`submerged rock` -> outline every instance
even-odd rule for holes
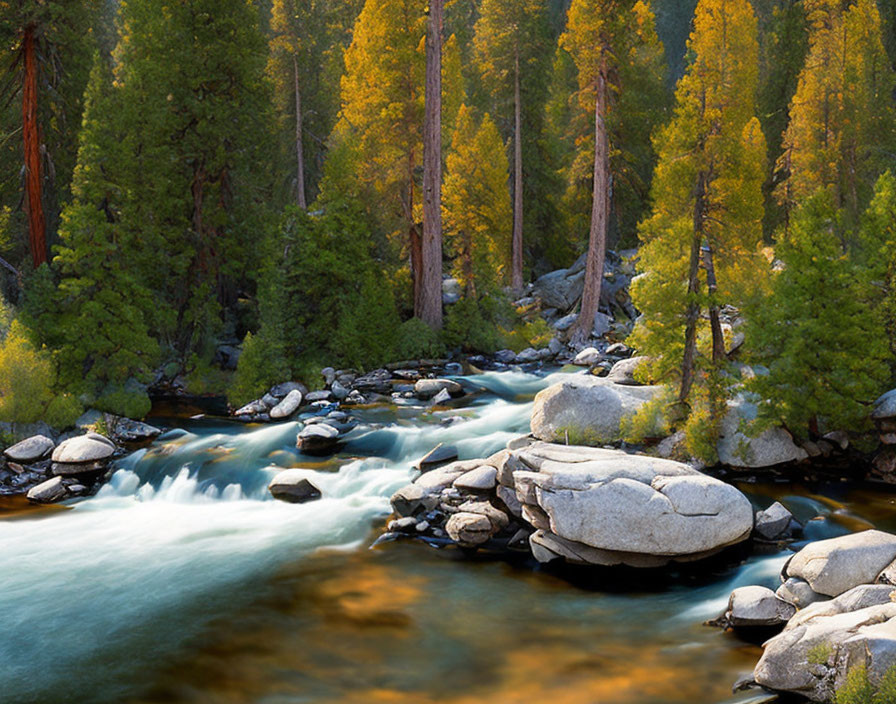
[[[308,425],[300,431],[297,437],[297,448],[301,451],[307,453],[318,453],[327,452],[333,449],[338,444],[339,432],[335,427],[322,422],[311,425]]]
[[[445,389],[451,396],[463,395],[463,390],[460,384],[454,381],[446,379],[420,379],[415,383],[414,388],[416,395],[421,399],[426,400],[434,397]]]
[[[660,392],[660,387],[650,386],[629,386],[616,384],[604,378],[582,375],[570,375],[568,379],[544,389],[535,396],[531,418],[531,431],[536,438],[550,442],[566,442],[577,444],[597,445],[619,441],[622,420],[632,415]]]

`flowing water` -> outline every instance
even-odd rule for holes
[[[788,553],[770,553],[659,582],[655,572],[617,584],[609,573],[560,574],[525,562],[474,558],[405,541],[369,549],[390,511],[388,496],[412,477],[412,463],[439,442],[456,445],[462,458],[490,455],[527,429],[532,396],[555,378],[506,371],[463,378],[470,393],[456,408],[434,411],[410,404],[356,411],[360,421],[337,456],[325,459],[306,457],[294,450],[297,423],[249,427],[223,420],[168,421],[177,428],[119,462],[110,482],[93,498],[34,511],[15,501],[0,506],[0,702],[342,703],[517,702],[669,704],[759,702],[757,694],[731,694],[731,684],[752,668],[761,650],[700,623],[720,613],[733,587],[756,583],[773,585]],[[870,526],[896,528],[896,504],[892,495],[836,483],[825,486],[742,485],[759,507],[778,498],[808,524],[809,538],[827,537]],[[299,506],[274,501],[265,488],[271,477],[283,467],[302,467],[323,493],[323,500]]]

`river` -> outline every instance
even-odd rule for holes
[[[388,496],[412,477],[412,463],[440,442],[456,445],[462,458],[486,456],[527,430],[532,396],[556,378],[518,372],[489,373],[460,378],[470,393],[451,410],[432,411],[413,404],[355,410],[360,421],[337,456],[325,459],[305,457],[295,450],[296,422],[251,427],[222,419],[155,419],[176,428],[120,461],[110,482],[93,498],[30,511],[16,500],[0,504],[0,703],[99,702],[230,704],[359,703],[405,704],[550,701],[554,704],[741,704],[764,701],[757,693],[731,694],[731,683],[750,671],[761,650],[701,623],[720,612],[734,586],[775,583],[788,552],[773,552],[661,580],[655,572],[619,581],[610,573],[558,572],[521,560],[466,559],[457,551],[401,541],[370,549],[390,511]],[[892,494],[839,482],[820,485],[744,484],[739,487],[760,507],[778,498],[807,523],[807,537],[820,539],[867,527],[896,528],[896,503]],[[295,506],[272,500],[265,487],[277,469],[303,466],[325,497],[317,502]]]

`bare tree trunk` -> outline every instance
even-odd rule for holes
[[[37,69],[34,40],[34,26],[30,25],[24,29],[23,46],[24,79],[22,104],[25,177],[25,205],[29,231],[29,244],[35,269],[47,261],[47,255],[44,213],[43,215],[40,131],[37,115],[38,90],[37,85]]]
[[[515,57],[514,76],[514,185],[513,220],[511,250],[511,286],[514,291],[521,291],[523,287],[523,184],[522,151],[521,100],[519,56],[518,52]]]
[[[415,156],[412,148],[408,155],[407,178],[407,195],[405,205],[405,212],[407,220],[409,239],[411,276],[412,280],[413,304],[415,314],[420,310],[422,290],[422,239],[414,217],[414,184]]]
[[[430,0],[430,12],[426,48],[425,104],[423,155],[424,166],[423,181],[423,221],[422,266],[420,287],[419,308],[415,308],[415,315],[436,330],[442,327],[442,231],[441,208],[441,104],[442,0]]]
[[[584,287],[581,309],[571,334],[572,342],[580,343],[589,337],[593,331],[595,314],[598,313],[603,276],[609,211],[609,185],[610,175],[608,139],[604,117],[606,108],[606,84],[605,65],[603,62],[599,72],[596,90],[595,113],[595,144],[592,210]]]
[[[709,310],[712,336],[712,358],[714,362],[723,362],[726,356],[723,331],[721,326],[719,305],[715,298],[717,291],[717,282],[714,268],[713,253],[710,243],[706,240],[702,249],[703,261],[707,276],[707,288],[710,300]]]
[[[701,170],[698,177],[695,193],[695,203],[693,215],[693,233],[689,263],[688,285],[687,294],[689,298],[686,315],[684,352],[682,360],[679,402],[683,404],[687,402],[694,379],[697,349],[697,326],[699,318],[700,308],[697,298],[699,291],[699,278],[700,248],[704,232],[706,190],[705,175]]]
[[[295,102],[296,119],[295,126],[296,158],[297,160],[297,203],[298,207],[304,210],[307,206],[304,171],[303,134],[301,95],[298,70],[297,59],[293,54],[294,80]]]

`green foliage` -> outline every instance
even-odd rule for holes
[[[442,338],[449,349],[460,348],[468,352],[491,353],[495,351],[501,346],[502,340],[493,318],[495,312],[487,299],[478,299],[471,297],[465,297],[447,309]]]
[[[508,180],[508,163],[498,129],[487,113],[478,125],[474,122],[471,109],[464,104],[460,108],[448,158],[443,194],[443,208],[447,249],[454,256],[453,273],[461,283],[467,295],[473,297],[495,290],[508,279],[511,229],[511,213]]]
[[[866,666],[862,665],[850,669],[842,686],[837,690],[835,700],[836,704],[889,704],[896,700],[896,667],[889,668],[877,685],[871,682]]]
[[[882,42],[882,23],[876,0],[857,0],[852,3],[822,3],[810,10],[809,52],[791,104],[789,124],[784,137],[784,149],[778,161],[779,170],[788,177],[778,186],[778,196],[786,208],[793,208],[822,188],[829,192],[837,209],[843,209],[846,225],[853,226],[866,206],[875,180],[891,161],[896,140],[896,115],[893,103],[894,76]]]
[[[151,401],[146,391],[139,388],[132,388],[131,384],[121,385],[112,385],[103,390],[93,405],[99,410],[128,418],[141,419],[145,417],[151,409]]]
[[[727,412],[726,394],[722,375],[710,372],[697,384],[689,402],[689,412],[683,427],[685,435],[685,446],[690,455],[711,466],[718,462],[717,446],[721,424]]]
[[[63,429],[72,427],[77,419],[83,414],[84,409],[81,403],[74,395],[66,393],[56,393],[48,404],[44,413],[42,420],[52,427]]]
[[[537,349],[545,347],[553,337],[555,332],[545,320],[539,316],[529,321],[519,321],[509,329],[502,328],[504,340],[503,345],[512,350],[518,352],[530,347]]]
[[[439,358],[444,354],[445,350],[441,340],[439,334],[418,318],[411,318],[400,326],[394,355],[400,360],[430,359]]]
[[[749,386],[769,402],[761,408],[761,416],[782,423],[796,435],[804,436],[824,418],[826,427],[860,429],[868,426],[868,407],[885,388],[889,379],[887,339],[876,298],[879,294],[869,280],[869,271],[852,260],[843,244],[845,238],[840,215],[835,209],[828,192],[822,190],[804,203],[793,216],[789,234],[777,245],[776,254],[784,268],[774,276],[771,295],[753,315],[748,334],[758,358],[769,370],[768,375],[758,375]]]
[[[832,644],[828,642],[821,642],[812,647],[807,653],[807,662],[811,664],[822,665],[826,665],[830,657],[834,652],[834,648]]]
[[[228,391],[228,398],[233,405],[238,407],[263,395],[271,386],[284,380],[288,375],[283,371],[282,361],[272,354],[272,348],[261,336],[257,336],[247,333],[242,346],[242,350],[234,377]]]
[[[333,336],[331,347],[334,353],[334,358],[351,367],[368,370],[391,360],[400,322],[391,292],[388,287],[384,288],[372,273],[368,273],[364,278],[360,291],[355,301],[344,309],[340,316],[338,326]]]
[[[665,436],[669,434],[670,427],[667,418],[667,408],[674,400],[675,395],[673,389],[664,386],[662,391],[649,401],[641,405],[635,413],[622,418],[620,432],[622,437],[626,442],[635,443],[641,443],[646,440]]]

